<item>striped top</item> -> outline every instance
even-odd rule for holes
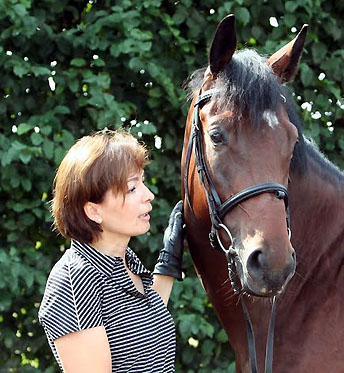
[[[86,244],[82,244],[74,240],[69,248],[55,265],[50,273],[39,312],[39,320],[43,326],[50,346],[62,372],[64,372],[53,341],[62,336],[69,333],[103,325],[106,331],[111,351],[112,365],[112,372],[174,372],[175,348],[176,344],[174,324],[170,314],[159,295],[152,288],[152,274],[145,268],[132,250],[127,247],[126,254],[126,261],[130,270],[141,277],[144,289],[144,294],[139,292],[130,278],[121,258],[106,255]]]

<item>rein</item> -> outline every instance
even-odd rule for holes
[[[284,200],[286,211],[286,220],[289,237],[289,239],[291,235],[288,202],[288,191],[283,185],[276,183],[264,183],[255,185],[245,189],[227,199],[226,201],[222,202],[213,182],[206,162],[203,147],[203,141],[202,124],[199,114],[200,107],[209,102],[213,95],[218,92],[214,89],[211,89],[202,94],[200,89],[200,91],[194,105],[194,109],[191,132],[187,149],[185,162],[184,181],[185,196],[191,211],[193,211],[190,200],[188,185],[188,174],[192,152],[194,155],[195,161],[201,185],[203,185],[206,195],[211,223],[211,230],[209,234],[209,240],[212,247],[223,251],[227,260],[229,277],[233,290],[236,294],[240,294],[242,286],[236,272],[235,260],[237,260],[237,253],[235,249],[232,235],[229,228],[224,224],[222,220],[227,213],[244,201],[248,199],[264,193],[271,193],[275,194],[276,198]],[[242,296],[240,298],[246,322],[250,364],[252,373],[258,373],[256,355],[254,331],[247,307]],[[265,363],[265,373],[272,373],[274,330],[275,319],[276,297],[274,297],[272,307],[267,337]],[[220,229],[224,230],[229,238],[230,244],[227,249],[221,241],[219,234]]]

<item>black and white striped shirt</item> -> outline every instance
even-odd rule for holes
[[[144,288],[144,295],[139,292],[130,278],[121,258],[108,256],[87,245],[74,240],[70,247],[56,264],[50,273],[39,312],[39,319],[45,330],[49,344],[62,371],[63,371],[53,340],[69,333],[103,325],[107,334],[111,352],[113,372],[174,372],[175,348],[175,327],[170,314],[159,295],[151,288],[152,282],[152,275],[143,265],[131,249],[127,247],[126,256],[126,261],[129,268],[132,272],[141,276]]]

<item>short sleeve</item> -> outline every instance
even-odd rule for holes
[[[49,276],[39,312],[39,319],[46,332],[52,340],[54,340],[66,334],[103,325],[101,306],[101,278],[98,272],[96,271],[77,255],[68,256],[56,264]]]

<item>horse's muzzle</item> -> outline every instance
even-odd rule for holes
[[[285,260],[282,266],[280,262],[277,267],[272,261],[267,250],[260,249],[256,249],[250,253],[245,261],[240,257],[240,265],[237,264],[238,275],[239,275],[243,289],[248,293],[258,296],[271,297],[281,293],[284,289],[286,285],[295,273],[296,263],[295,252],[291,247],[290,254],[285,259]]]

